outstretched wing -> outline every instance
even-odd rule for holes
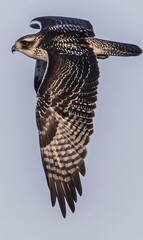
[[[61,31],[62,35],[64,33],[73,33],[74,35],[77,34],[82,34],[82,38],[84,36],[93,37],[94,35],[93,27],[92,26],[90,22],[86,20],[74,18],[66,17],[47,16],[43,16],[45,17],[38,17],[34,19],[30,22],[30,26],[33,28],[37,29],[41,28],[43,32],[44,30],[60,33]]]
[[[38,89],[37,98],[36,116],[38,129],[39,129],[39,135],[42,159],[48,184],[50,189],[52,205],[54,206],[57,198],[64,218],[66,215],[65,198],[70,208],[74,213],[75,207],[74,203],[77,200],[76,189],[80,195],[83,193],[79,176],[79,171],[83,176],[85,173],[84,159],[86,154],[86,146],[89,140],[89,135],[93,132],[92,120],[94,112],[97,90],[99,72],[95,56],[92,50],[88,49],[82,56],[77,56],[57,54],[49,54],[49,66],[42,83]]]

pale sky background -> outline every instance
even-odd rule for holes
[[[143,0],[74,0],[70,1],[66,0],[26,0],[22,1],[14,0],[10,1],[6,0],[1,5],[1,12],[0,16],[1,24],[0,44],[1,72],[1,83],[0,106],[1,111],[0,138],[1,149],[0,154],[0,240],[45,240],[49,239],[56,240],[72,239],[93,240],[143,240],[143,234],[143,56],[128,58],[111,57],[106,60],[99,60],[100,72],[100,84],[98,90],[98,98],[96,114],[94,121],[95,131],[88,146],[88,153],[86,160],[87,175],[82,179],[83,195],[78,200],[74,215],[67,209],[67,218],[63,219],[58,206],[52,209],[50,199],[49,192],[41,162],[38,135],[35,118],[35,94],[33,86],[33,78],[35,61],[21,54],[11,54],[11,47],[18,38],[24,35],[35,32],[29,25],[30,20],[36,17],[46,15],[53,15],[77,17],[89,20],[93,24],[96,36],[100,38],[137,44],[143,49]]]

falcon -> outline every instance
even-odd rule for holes
[[[66,217],[66,202],[73,213],[75,210],[75,203],[77,200],[77,194],[82,195],[82,188],[80,178],[80,174],[85,176],[85,166],[84,161],[87,151],[86,145],[88,144],[90,136],[93,132],[93,123],[94,111],[96,106],[99,71],[97,59],[104,59],[110,56],[139,56],[143,51],[136,45],[103,40],[95,38],[93,28],[89,21],[74,18],[64,17],[47,17],[39,17],[32,20],[30,26],[36,29],[41,29],[37,33],[25,36],[18,39],[12,48],[12,52],[18,51],[36,60],[35,74],[34,79],[34,87],[37,95],[36,106],[36,120],[39,133],[39,138],[42,161],[47,181],[50,191],[52,207],[54,206],[57,198],[63,217]]]

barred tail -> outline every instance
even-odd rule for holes
[[[137,56],[141,54],[143,52],[141,48],[136,45],[132,44],[116,42],[112,41],[105,40],[94,38],[86,38],[86,40],[90,47],[93,48],[94,53],[97,55],[97,58],[101,58],[104,59],[110,56]]]

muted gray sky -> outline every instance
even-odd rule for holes
[[[88,146],[88,154],[85,161],[87,170],[86,176],[82,178],[83,196],[78,198],[75,214],[67,210],[67,218],[63,220],[58,206],[52,209],[50,201],[49,192],[46,182],[41,162],[38,135],[35,119],[35,94],[33,86],[33,78],[35,61],[21,54],[11,55],[11,47],[18,38],[24,35],[35,32],[29,25],[30,20],[36,17],[46,15],[70,16],[89,20],[93,25],[97,37],[112,40],[133,43],[143,48],[143,32],[142,28],[143,22],[143,0],[90,0],[86,1],[76,0],[69,1],[65,0],[51,0],[30,1],[4,0],[1,9],[1,35],[0,39],[1,79],[0,110],[1,108],[0,141],[1,148],[0,155],[0,187],[1,191],[0,204],[0,239],[7,240],[19,240],[70,239],[118,240],[143,240],[143,234],[143,56],[130,58],[122,58],[112,57],[106,60],[99,60],[100,72],[100,82],[98,90],[98,101],[94,123],[95,131]]]

